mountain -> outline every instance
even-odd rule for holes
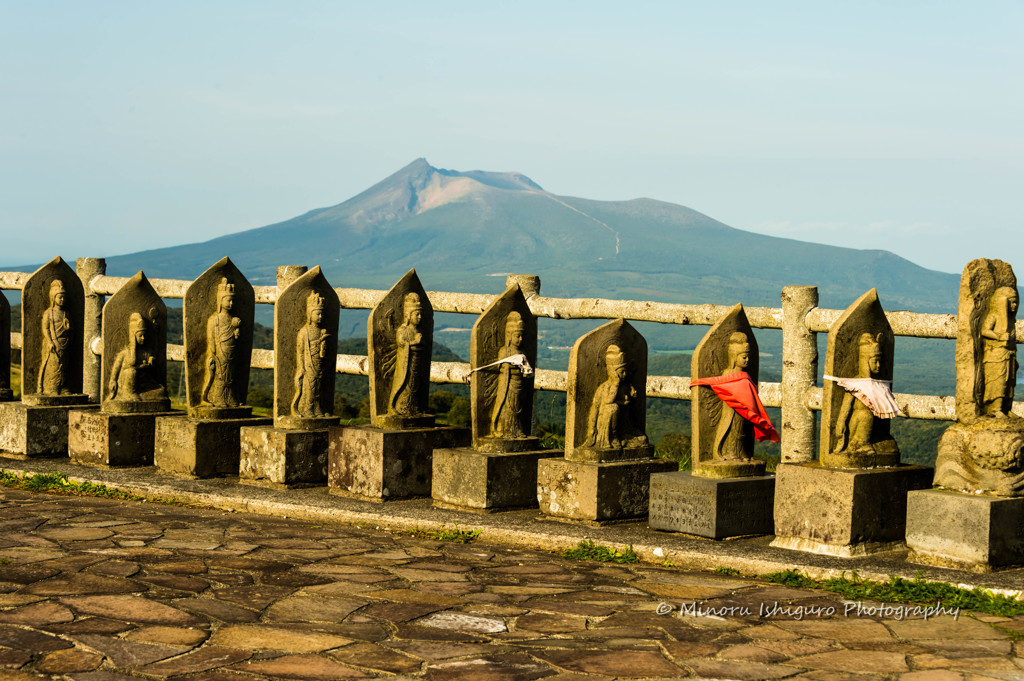
[[[540,274],[543,294],[554,296],[627,298],[679,302],[778,306],[781,287],[792,284],[817,284],[823,306],[843,307],[869,288],[877,287],[886,308],[949,312],[956,308],[958,277],[928,270],[886,251],[847,249],[767,236],[732,228],[690,208],[645,198],[622,201],[600,201],[551,194],[521,173],[463,172],[435,168],[421,158],[341,204],[311,211],[290,220],[197,243],[107,258],[109,274],[125,276],[143,268],[149,276],[192,279],[226,254],[257,284],[272,284],[278,264],[319,264],[334,286],[387,288],[413,266],[428,289],[497,292],[503,287],[505,272]]]

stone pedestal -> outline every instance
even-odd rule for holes
[[[469,429],[452,427],[436,427],[405,430],[388,430],[367,426],[331,427],[328,482],[331,493],[379,502],[393,499],[431,496],[434,449],[468,446],[471,436]]]
[[[189,478],[205,478],[223,475],[237,475],[239,471],[240,453],[240,428],[247,426],[268,426],[272,424],[272,418],[199,419],[170,417],[161,417],[156,419],[154,463],[162,472]]]
[[[21,402],[1,402],[0,407],[0,448],[6,456],[14,458],[59,457],[68,456],[68,419],[70,410],[99,410],[99,405],[32,406]]]
[[[435,506],[480,512],[516,508],[537,507],[537,480],[538,460],[563,456],[561,450],[539,450],[519,452],[492,452],[480,451],[470,448],[438,449],[433,451],[433,468],[432,495]]]
[[[239,483],[281,488],[317,486],[324,484],[327,476],[328,430],[297,430],[276,428],[272,426],[248,426],[240,429],[240,450]]]
[[[771,546],[840,557],[852,557],[904,548],[908,491],[931,487],[932,468],[911,465],[872,469],[836,469],[823,467],[814,463],[782,463],[777,468],[774,513],[776,538]]]
[[[911,491],[908,495],[906,542],[911,551],[907,561],[927,565],[964,569],[981,572],[1024,564],[1024,498],[975,495],[939,489]]]
[[[157,417],[180,418],[184,416],[184,412],[120,413],[111,413],[95,410],[73,409],[68,415],[68,452],[73,463],[94,466],[123,467],[153,465],[155,425]]]
[[[673,471],[678,466],[675,462],[656,459],[599,463],[569,460],[563,457],[538,460],[537,495],[540,508],[543,513],[556,519],[599,522],[647,516],[651,474]]]
[[[732,478],[711,478],[698,476],[686,471],[652,474],[650,483],[649,526],[653,529],[684,533],[716,539],[722,539],[735,536],[772,534],[774,530],[773,513],[775,475]]]

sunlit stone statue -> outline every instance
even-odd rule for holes
[[[962,276],[958,314],[956,422],[940,438],[936,463],[935,484],[949,489],[1014,497],[1024,496],[1024,421],[1011,411],[1017,370],[1015,325],[1019,299],[1016,278],[1009,264],[999,260],[977,259],[967,265]]]
[[[424,389],[426,382],[421,379],[424,374],[429,376],[430,348],[424,348],[424,335],[421,329],[423,318],[423,305],[419,294],[411,291],[403,297],[403,321],[395,333],[395,360],[388,406],[388,414],[394,416],[411,416],[424,413],[420,405],[425,404],[427,397]]]
[[[433,335],[433,311],[426,294],[414,270],[410,270],[387,293],[371,311],[368,322],[368,358],[370,373],[371,424],[376,428],[395,429],[424,428],[434,426],[434,416],[428,413],[429,380]]]
[[[322,325],[325,302],[323,296],[313,290],[308,296],[306,302],[306,324],[301,327],[296,338],[296,353],[295,392],[291,407],[292,415],[302,417],[320,417],[330,415],[325,413],[322,404],[323,380],[329,359],[327,352],[332,336]]]
[[[147,348],[147,322],[139,312],[133,312],[129,319],[126,345],[117,353],[111,367],[107,395],[109,400],[126,401],[140,401],[146,399],[166,399],[166,388],[156,375],[155,357]]]
[[[0,402],[5,402],[13,399],[13,393],[10,380],[10,345],[9,341],[11,330],[11,312],[10,305],[2,291],[0,291],[0,342],[0,378]]]
[[[622,448],[624,442],[630,439],[629,435],[636,431],[629,412],[630,407],[639,398],[639,393],[629,380],[629,369],[625,354],[617,345],[611,344],[606,350],[604,357],[604,366],[607,378],[595,391],[588,416],[588,436],[584,443],[584,447],[609,448]],[[642,439],[641,444],[646,444],[646,435],[641,435]]]
[[[66,291],[64,283],[59,279],[52,279],[49,289],[50,307],[44,312],[42,320],[42,347],[41,351],[42,361],[39,372],[37,393],[57,395],[70,393],[65,366],[65,355],[68,351],[72,336],[71,329],[72,323],[65,309],[65,299]]]
[[[692,366],[692,385],[697,392],[692,404],[694,474],[701,477],[724,478],[764,475],[765,462],[753,458],[755,439],[777,441],[779,437],[765,411],[757,392],[759,357],[757,343],[742,306],[737,303],[711,328],[694,351]]]
[[[821,441],[819,457],[823,466],[842,468],[893,466],[899,463],[900,451],[890,432],[890,421],[902,413],[891,392],[895,337],[874,288],[855,301],[833,325],[830,331],[825,363]]]
[[[522,348],[525,327],[522,316],[513,310],[508,316],[505,326],[505,342],[498,355],[498,378],[490,420],[492,437],[510,439],[525,437],[530,434],[530,420],[532,401],[532,370]]]
[[[243,359],[238,351],[240,343],[242,320],[232,314],[236,286],[223,277],[217,291],[217,312],[212,315],[207,323],[206,374],[200,402],[217,407],[237,407],[245,397],[235,394],[235,378],[238,362]]]

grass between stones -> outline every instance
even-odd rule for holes
[[[786,570],[760,576],[764,580],[793,587],[825,590],[837,593],[852,601],[875,601],[893,603],[941,603],[943,608],[978,612],[1008,617],[1024,614],[1024,601],[1005,595],[993,594],[980,588],[966,589],[944,582],[927,581],[919,573],[913,580],[891,575],[887,583],[862,578],[853,570],[849,578],[845,575],[824,580],[815,580],[795,570]]]
[[[103,484],[70,481],[66,474],[53,472],[30,474],[19,474],[0,469],[0,486],[23,489],[35,492],[42,492],[56,494],[91,496],[123,500],[144,501],[184,506],[190,506],[187,502],[171,498],[159,497],[146,497],[108,487]]]
[[[622,564],[640,562],[632,547],[623,547],[622,551],[617,551],[606,546],[598,545],[591,541],[585,540],[578,543],[577,547],[564,549],[560,553],[561,557],[579,560],[588,560],[604,562],[612,562]]]
[[[446,528],[443,523],[436,529],[432,530],[417,528],[404,531],[403,534],[414,537],[431,539],[439,541],[458,543],[470,543],[480,536],[482,530],[468,530],[460,529],[457,524],[452,528]]]

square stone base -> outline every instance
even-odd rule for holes
[[[678,466],[675,462],[656,459],[599,463],[571,461],[561,457],[538,460],[537,495],[540,508],[543,513],[554,518],[578,521],[607,521],[647,516],[651,474],[673,471]]]
[[[452,427],[436,427],[401,430],[382,429],[369,426],[337,426],[330,429],[330,449],[328,469],[328,484],[330,492],[378,502],[393,499],[431,496],[434,449],[467,446],[472,438],[469,429]]]
[[[325,484],[327,471],[328,430],[302,430],[282,429],[271,426],[248,426],[240,428],[240,450],[239,483],[281,488],[314,486]]]
[[[1024,564],[1024,498],[984,496],[938,489],[911,491],[908,495],[906,542],[911,551],[908,561],[920,564],[963,569],[981,572]]]
[[[716,539],[746,535],[761,535],[774,533],[773,512],[775,475],[727,478],[710,478],[697,476],[688,471],[652,474],[650,485],[649,526],[653,529],[684,533]]]
[[[154,463],[162,472],[189,478],[205,478],[223,475],[238,475],[240,455],[240,429],[245,426],[268,426],[272,424],[272,418],[200,419],[169,417],[158,417],[155,424],[155,442]]]
[[[480,451],[469,448],[439,449],[433,451],[433,467],[432,496],[436,506],[482,512],[501,509],[537,507],[537,478],[538,460],[560,457],[564,453],[560,450],[541,450],[501,453]]]
[[[68,456],[68,414],[71,409],[99,409],[99,405],[61,406],[37,406],[27,405],[21,402],[1,402],[0,407],[0,448],[6,456],[14,458],[59,457]]]
[[[851,557],[902,549],[904,545],[908,491],[930,488],[932,479],[932,468],[904,465],[888,468],[864,469],[838,469],[822,467],[815,463],[783,463],[777,467],[774,512],[776,538],[771,546],[840,557]]]
[[[69,414],[68,452],[73,463],[93,466],[122,467],[153,465],[155,422],[158,416],[174,419],[184,417],[183,412],[117,414],[93,410],[73,409]]]

